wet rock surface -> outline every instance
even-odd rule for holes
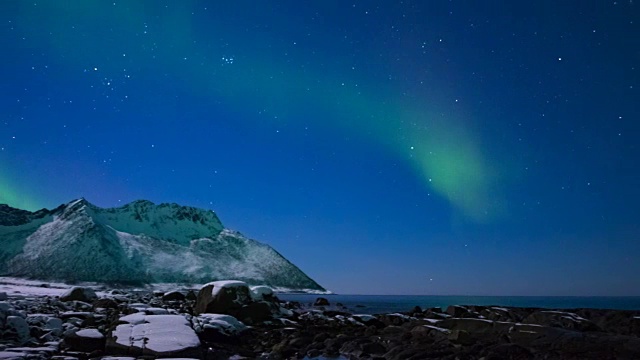
[[[454,306],[447,309],[415,307],[404,313],[370,315],[352,314],[339,307],[331,307],[322,300],[306,305],[293,302],[280,302],[275,294],[264,287],[251,288],[237,282],[209,283],[200,290],[179,289],[166,293],[114,290],[103,291],[95,298],[90,291],[82,291],[87,297],[64,298],[52,296],[3,296],[0,302],[0,359],[104,359],[115,358],[278,359],[296,359],[339,356],[346,359],[640,359],[640,311],[585,309],[563,310],[482,306]]]

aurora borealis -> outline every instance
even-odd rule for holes
[[[481,6],[448,1],[274,2],[140,1],[52,1],[3,1],[1,14],[4,54],[2,70],[2,122],[0,126],[0,202],[32,210],[83,197],[100,206],[117,206],[139,198],[214,209],[226,225],[273,246],[325,286],[342,293],[501,294],[637,295],[640,281],[627,275],[640,270],[633,257],[640,255],[638,170],[632,165],[638,155],[637,64],[637,6],[631,2],[503,4],[494,1]],[[380,287],[365,284],[370,277],[380,279]]]

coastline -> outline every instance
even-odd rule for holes
[[[404,311],[367,314],[365,306],[352,309],[337,301],[345,294],[320,297],[305,294],[314,303],[304,303],[284,299],[298,294],[275,294],[269,287],[251,287],[237,280],[208,283],[197,292],[177,290],[145,292],[103,288],[97,293],[90,287],[78,287],[65,290],[64,294],[51,294],[46,291],[62,289],[36,283],[20,286],[44,292],[38,295],[28,292],[0,293],[0,330],[3,336],[0,342],[0,358],[5,359],[93,358],[112,356],[156,358],[171,357],[203,359],[319,359],[335,358],[364,359],[420,359],[427,358],[452,359],[627,359],[640,358],[640,310],[613,310],[588,308],[560,309],[475,305],[453,305],[446,307],[413,307]]]

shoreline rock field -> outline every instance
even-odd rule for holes
[[[640,311],[591,309],[555,310],[551,309],[490,306],[459,305],[446,308],[414,308],[402,313],[368,315],[351,313],[338,304],[331,304],[328,298],[319,298],[312,305],[280,301],[270,288],[263,286],[251,287],[240,281],[219,281],[205,284],[200,290],[177,289],[165,292],[143,292],[118,289],[98,291],[84,287],[73,287],[59,296],[43,296],[0,293],[0,359],[142,359],[165,358],[228,359],[452,359],[640,359]]]

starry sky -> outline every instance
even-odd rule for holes
[[[634,1],[466,1],[450,0],[196,1],[5,0],[0,3],[0,35],[2,50],[0,76],[0,202],[31,210],[54,207],[81,196],[101,207],[120,206],[137,199],[176,203],[215,210],[225,225],[272,246],[325,287],[338,293],[365,294],[560,295],[640,295],[640,148],[639,68],[640,64],[640,13]]]

